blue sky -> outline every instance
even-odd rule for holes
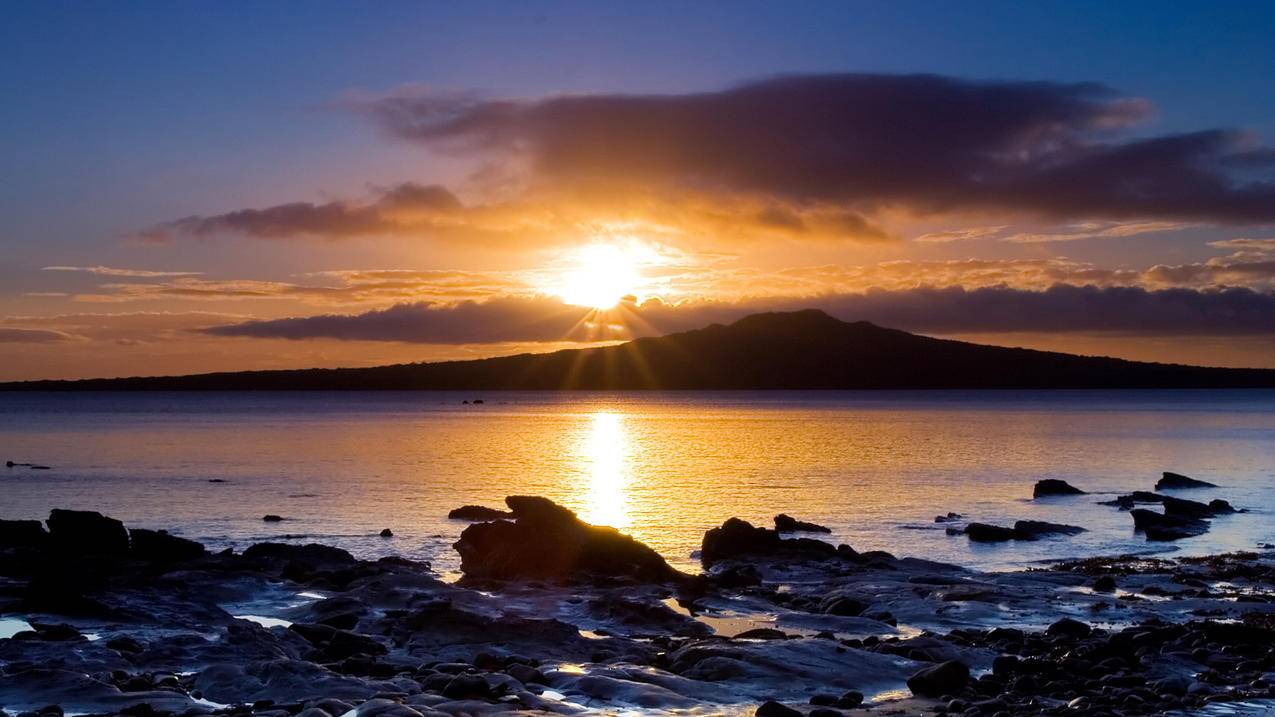
[[[95,285],[96,277],[60,275],[54,287],[44,265],[99,265],[198,271],[228,279],[284,280],[300,273],[358,267],[510,269],[526,258],[456,249],[407,250],[392,242],[311,243],[193,241],[166,247],[139,247],[130,234],[174,219],[301,201],[343,200],[409,181],[457,185],[474,167],[467,160],[397,139],[338,104],[342,97],[376,95],[407,86],[480,91],[491,97],[533,100],[559,94],[674,94],[711,92],[761,78],[841,72],[930,73],[965,79],[1098,82],[1155,104],[1155,115],[1128,131],[1128,139],[1220,128],[1242,128],[1275,142],[1275,98],[1269,74],[1275,66],[1275,6],[1269,3],[1037,2],[465,2],[289,3],[139,2],[6,2],[0,27],[0,217],[0,296],[7,314],[66,312],[77,307],[34,294],[79,292]],[[1205,242],[1263,231],[1205,226],[1177,230],[1152,245],[1140,237],[1067,243],[1065,257],[1110,267],[1203,261],[1217,252]],[[810,246],[807,262],[843,264],[917,256],[950,260],[979,255],[964,245],[928,245],[910,253]],[[993,250],[996,257],[1058,257],[1063,250],[1020,246]],[[782,247],[758,254],[761,265],[791,251]]]

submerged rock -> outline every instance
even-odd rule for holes
[[[961,514],[953,512],[949,512],[945,515],[941,515],[934,518],[934,523],[943,523],[956,522],[961,520],[964,518]]]
[[[1021,536],[1035,537],[1053,535],[1076,535],[1088,531],[1084,527],[1043,521],[1021,520],[1014,523],[1014,531]]]
[[[970,682],[970,672],[968,666],[958,660],[950,660],[939,664],[925,668],[912,675],[907,681],[907,685],[914,695],[925,697],[935,697],[957,693]]]
[[[280,522],[284,520],[282,516],[275,514],[265,514],[262,519],[265,522]]]
[[[678,582],[690,577],[675,570],[654,550],[611,527],[589,525],[580,520],[572,511],[545,498],[534,496],[510,496],[505,499],[515,520],[477,523],[466,528],[454,546],[461,557],[461,569],[467,577],[507,580],[568,580],[601,577],[626,577],[645,582]]]
[[[1184,538],[1196,536],[1206,533],[1209,528],[1208,523],[1201,519],[1174,515],[1168,515],[1145,509],[1135,509],[1129,512],[1133,518],[1136,530],[1144,533],[1148,541],[1172,541]]]
[[[129,550],[129,538],[122,522],[93,511],[78,511],[53,509],[47,520],[51,545],[58,551],[70,554],[123,555]]]
[[[778,531],[754,526],[738,518],[730,518],[721,526],[706,532],[701,544],[701,561],[706,567],[722,560],[745,558],[778,558],[820,560],[835,557],[839,550],[827,542],[806,538],[782,539]]]
[[[1021,539],[1018,533],[1012,528],[975,522],[967,525],[963,532],[971,540],[978,542],[1002,542]]]
[[[1079,495],[1087,493],[1081,490],[1060,479],[1044,479],[1036,482],[1032,495],[1036,498],[1050,496]]]
[[[1166,471],[1162,473],[1162,477],[1155,485],[1155,490],[1172,489],[1186,489],[1216,487],[1216,484],[1196,479],[1180,474]]]
[[[1100,505],[1105,505],[1118,507],[1123,510],[1130,510],[1138,504],[1155,504],[1163,502],[1164,497],[1156,493],[1147,491],[1135,491],[1131,493],[1119,496],[1112,500],[1099,502]]]
[[[786,514],[781,513],[774,517],[775,529],[779,532],[807,532],[832,533],[831,529],[824,526],[813,523],[798,520]]]
[[[512,518],[513,513],[484,506],[474,505],[466,505],[449,511],[448,519],[472,521],[488,521]]]

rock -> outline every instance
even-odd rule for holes
[[[1088,636],[1093,629],[1087,624],[1071,618],[1062,618],[1050,625],[1046,632],[1048,635],[1078,638],[1082,638]]]
[[[1028,536],[1032,538],[1051,535],[1076,535],[1087,531],[1084,527],[1040,521],[1021,520],[1014,523],[1014,531],[1020,536]]]
[[[453,699],[482,698],[489,696],[492,688],[487,681],[479,675],[471,674],[460,674],[451,679],[442,691],[443,696]]]
[[[104,645],[108,648],[124,654],[134,654],[142,652],[145,648],[139,641],[127,636],[119,636],[106,641]]]
[[[1129,512],[1134,520],[1135,530],[1144,533],[1148,541],[1171,541],[1203,534],[1209,530],[1208,523],[1199,519],[1180,516],[1172,516],[1145,509],[1135,509]]]
[[[1033,493],[1033,497],[1037,498],[1049,496],[1082,495],[1086,493],[1086,491],[1081,490],[1060,479],[1045,479],[1037,482],[1034,487]]]
[[[393,537],[393,533],[391,529],[386,528],[379,532],[379,536],[383,538],[389,538]]]
[[[513,518],[513,514],[510,512],[477,505],[466,505],[449,511],[448,519],[472,521],[489,521]]]
[[[1195,518],[1206,518],[1237,512],[1226,500],[1216,499],[1207,504],[1190,500],[1165,496],[1163,500],[1164,512],[1167,515]]]
[[[51,546],[61,552],[80,555],[123,555],[129,550],[129,538],[122,522],[93,511],[78,511],[53,509],[47,520]]]
[[[788,638],[788,634],[780,630],[772,628],[753,628],[734,635],[731,639],[752,640],[780,640]]]
[[[201,543],[169,534],[162,530],[135,529],[129,531],[132,555],[136,558],[156,562],[180,562],[200,558],[206,554],[206,549]]]
[[[945,515],[937,516],[933,519],[935,523],[947,523],[960,521],[963,517],[961,514],[953,512],[949,512]]]
[[[831,529],[824,526],[808,522],[798,520],[790,516],[781,513],[774,517],[774,522],[776,531],[781,532],[805,532],[832,533]]]
[[[1096,578],[1093,583],[1092,587],[1095,592],[1108,593],[1116,592],[1117,586],[1115,579],[1110,575],[1104,575]]]
[[[314,568],[328,566],[341,566],[356,562],[354,557],[347,551],[330,546],[318,544],[294,545],[268,542],[255,544],[246,549],[243,554],[245,558],[253,560],[276,561],[295,563]]]
[[[838,549],[828,543],[814,539],[804,538],[783,540],[777,531],[754,526],[738,518],[730,518],[721,526],[706,532],[701,545],[701,561],[706,567],[722,560],[742,558],[778,558],[820,560],[835,557]]]
[[[0,520],[0,548],[39,548],[44,546],[48,537],[43,525],[39,520]]]
[[[912,675],[907,681],[907,685],[914,695],[925,697],[938,697],[944,695],[956,694],[970,682],[970,672],[968,666],[957,660],[950,660],[939,664],[925,668]]]
[[[454,546],[461,557],[461,569],[467,577],[509,580],[561,580],[604,577],[626,577],[645,582],[679,582],[689,580],[689,576],[675,570],[654,550],[611,527],[589,525],[579,520],[573,512],[543,497],[511,496],[505,499],[514,516],[514,522],[500,521],[473,524],[466,528]]]
[[[859,617],[868,609],[869,605],[862,601],[842,595],[835,595],[825,598],[820,604],[820,611],[825,614],[852,617]]]
[[[837,710],[826,707],[817,707],[808,713],[807,717],[843,717],[843,713]]]
[[[1155,490],[1174,489],[1187,489],[1217,487],[1216,484],[1196,479],[1180,474],[1166,471],[1162,473],[1162,477],[1155,485]]]
[[[863,694],[857,691],[848,691],[840,698],[835,706],[844,709],[852,709],[859,706],[863,703],[865,698]]]
[[[771,700],[765,702],[759,706],[755,712],[755,717],[803,717],[801,712],[795,709],[786,706],[776,701]]]
[[[265,522],[280,522],[284,520],[284,517],[274,514],[265,514],[262,519]]]
[[[548,679],[541,670],[531,666],[518,663],[510,664],[506,669],[506,673],[523,684],[539,684],[544,685],[548,684]]]
[[[1123,510],[1130,510],[1138,504],[1151,504],[1163,502],[1164,497],[1156,493],[1145,491],[1135,491],[1129,494],[1122,495],[1110,501],[1102,501],[1098,504],[1120,507]]]
[[[1030,540],[1034,538],[1021,536],[1014,529],[1005,527],[975,522],[969,524],[965,527],[964,534],[968,536],[970,540],[977,542],[1002,542],[1021,539]]]

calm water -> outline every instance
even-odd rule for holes
[[[1275,540],[1275,392],[1171,392],[740,393],[574,394],[515,393],[165,394],[0,394],[0,458],[49,464],[50,471],[0,468],[0,518],[43,518],[52,507],[100,510],[133,525],[164,528],[220,546],[293,535],[342,545],[366,556],[394,553],[431,560],[444,572],[457,565],[450,545],[465,525],[444,519],[448,509],[467,503],[497,505],[509,493],[544,494],[576,509],[590,522],[616,525],[651,545],[677,564],[687,567],[704,531],[735,515],[764,525],[778,511],[833,527],[834,538],[856,546],[993,568],[1018,566],[1049,557],[1164,549],[1133,535],[1128,514],[1093,504],[1107,495],[1030,502],[1033,481],[1056,476],[1095,493],[1150,489],[1162,470],[1176,470],[1221,484],[1220,490],[1190,492],[1192,498],[1225,497],[1250,513],[1216,520],[1211,534],[1176,544],[1183,554],[1240,549]],[[1078,524],[1091,530],[1080,537],[976,547],[935,527],[932,517],[949,510],[992,523],[1031,518]],[[283,523],[262,523],[265,513],[284,515]],[[395,531],[393,540],[374,537],[385,526]],[[461,405],[461,398],[480,398],[484,405]]]

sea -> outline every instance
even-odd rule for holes
[[[0,459],[45,466],[0,468],[0,519],[43,519],[52,508],[97,510],[135,527],[162,528],[223,550],[268,541],[328,543],[368,558],[394,554],[429,562],[445,577],[458,575],[454,543],[467,523],[447,519],[448,510],[468,503],[499,507],[508,494],[540,494],[568,506],[588,522],[616,527],[653,547],[679,568],[694,570],[703,533],[733,516],[768,527],[778,512],[827,526],[831,542],[991,570],[1023,569],[1049,560],[1115,554],[1182,556],[1259,548],[1275,540],[1275,391],[1138,391],[756,392],[484,392],[0,393]],[[1134,531],[1129,513],[1098,503],[1130,490],[1151,490],[1163,470],[1215,482],[1219,488],[1177,492],[1194,500],[1225,499],[1244,512],[1214,519],[1208,534],[1174,543],[1149,543]],[[1082,535],[988,545],[950,534],[934,518],[951,512],[976,521],[1007,525],[1022,518],[1086,527]],[[1087,491],[1088,495],[1032,500],[1033,483],[1056,477]]]

